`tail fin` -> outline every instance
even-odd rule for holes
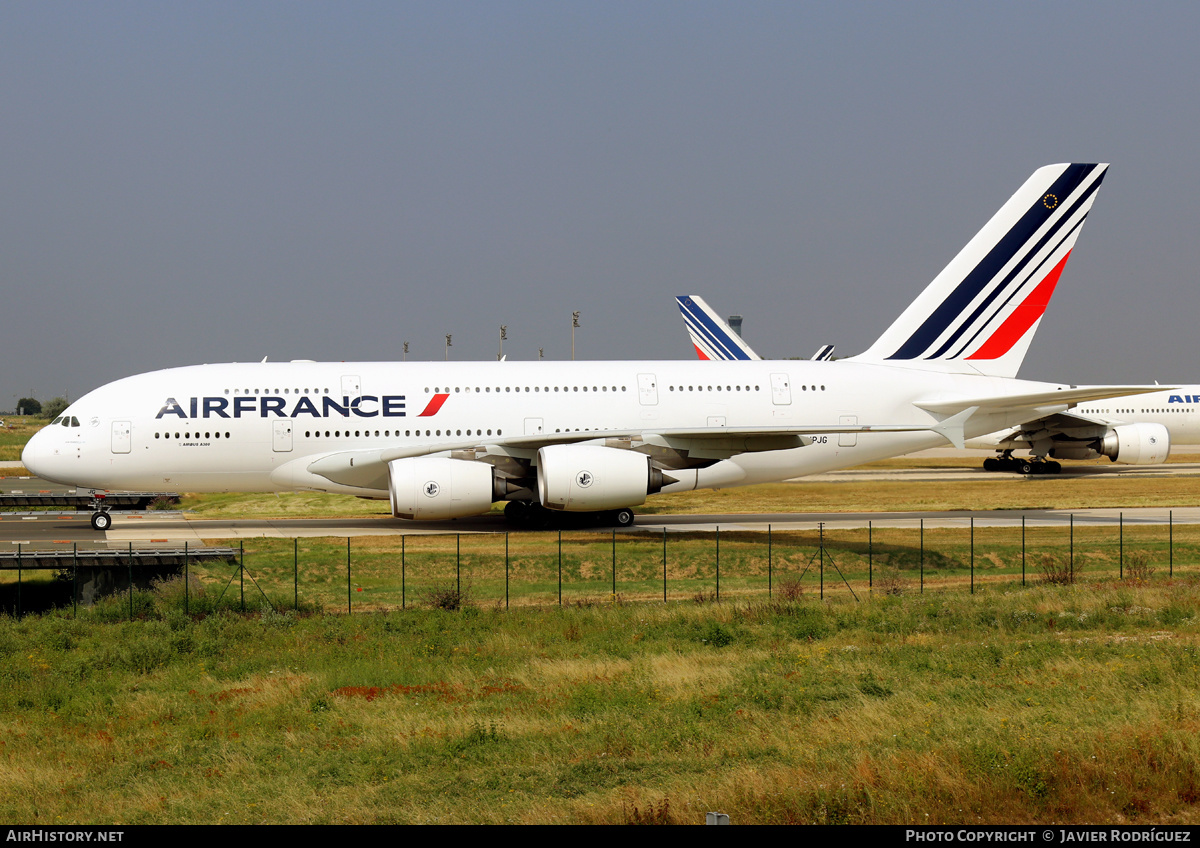
[[[677,296],[676,299],[691,340],[699,358],[703,360],[757,360],[761,359],[700,296]]]
[[[1057,164],[1038,169],[868,350],[852,359],[859,361],[911,362],[913,366],[962,373],[1015,377],[1107,170],[1108,164]]]

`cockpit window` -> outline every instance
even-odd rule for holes
[[[63,417],[61,416],[56,418],[51,422],[51,426],[56,425],[63,421]]]
[[[81,426],[79,419],[74,416],[70,417],[71,426],[77,428]]]

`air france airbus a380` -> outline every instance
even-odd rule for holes
[[[588,513],[621,526],[633,522],[632,508],[654,493],[741,486],[836,469],[982,435],[1062,412],[1078,403],[1145,392],[1147,387],[1076,388],[1013,379],[1108,167],[1102,164],[1062,164],[1038,169],[867,352],[842,361],[339,363],[302,362],[207,365],[163,370],[122,379],[85,395],[29,442],[21,458],[32,474],[89,489],[175,489],[198,492],[314,490],[390,500],[394,516],[412,519],[446,519],[485,513],[499,500],[512,520],[543,523],[555,512]],[[93,527],[107,530],[112,518],[102,510],[93,516]]]

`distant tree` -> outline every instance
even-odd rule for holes
[[[52,420],[62,414],[69,404],[65,398],[59,397],[55,397],[44,405],[41,413],[42,417]]]
[[[18,400],[17,408],[26,415],[36,415],[40,414],[42,410],[42,406],[40,402],[33,398],[22,398]]]

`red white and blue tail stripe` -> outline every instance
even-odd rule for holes
[[[759,360],[760,358],[700,296],[677,296],[676,299],[692,343],[700,360]]]
[[[1015,377],[1107,170],[1108,164],[1057,164],[1038,169],[879,339],[855,361],[908,362],[917,367],[1007,377]]]

